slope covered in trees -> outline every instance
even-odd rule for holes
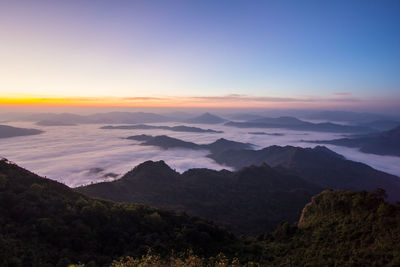
[[[325,191],[312,198],[311,202],[306,205],[297,224],[283,223],[272,232],[261,234],[255,239],[239,238],[205,220],[179,213],[152,208],[136,204],[123,204],[87,197],[59,183],[40,177],[4,160],[0,160],[0,266],[67,266],[71,263],[81,263],[86,266],[111,266],[190,266],[194,267],[283,266],[400,266],[400,204],[390,204],[384,201],[385,191],[379,190],[372,193],[349,191]],[[258,179],[245,181],[256,186]]]
[[[237,233],[256,234],[272,230],[283,221],[293,222],[297,220],[304,205],[309,202],[313,195],[320,192],[323,188],[292,175],[283,174],[266,165],[246,167],[236,172],[231,172],[226,170],[218,171],[207,169],[191,169],[181,174],[173,170],[163,161],[156,162],[148,161],[139,165],[116,181],[99,183],[78,188],[75,190],[88,195],[116,201],[142,203],[157,207],[184,211],[192,215],[201,216],[224,226]]]
[[[208,155],[218,163],[239,169],[249,165],[259,165],[265,163],[284,173],[300,176],[308,181],[319,185],[326,188],[352,190],[364,190],[371,191],[377,188],[382,188],[386,190],[389,196],[389,200],[394,201],[400,200],[400,178],[396,176],[375,169],[365,164],[349,160],[323,146],[318,146],[314,148],[304,148],[289,146],[272,146],[259,150],[228,150]]]
[[[400,125],[390,130],[382,132],[378,134],[360,135],[352,137],[336,139],[332,140],[327,140],[307,141],[309,142],[323,144],[329,144],[341,146],[359,148],[361,152],[373,154],[384,155],[400,156]]]
[[[240,264],[240,260],[230,259],[221,255],[210,259],[206,259],[193,255],[180,255],[166,259],[152,255],[147,255],[142,258],[127,258],[113,263],[113,267],[141,266],[136,264],[155,264],[155,266],[186,266],[201,267],[210,266],[214,267],[263,266],[400,266],[400,205],[387,204],[384,200],[384,191],[378,190],[372,193],[349,191],[326,191],[314,197],[312,201],[304,209],[298,225],[285,223],[281,224],[274,232],[261,235],[252,242],[258,256],[253,258],[258,262],[254,263]]]
[[[149,248],[156,253],[165,255],[173,250],[177,252],[192,249],[197,255],[212,256],[222,250],[228,254],[239,249],[235,247],[242,243],[233,235],[202,219],[188,216],[182,213],[171,212],[134,204],[124,204],[90,198],[74,191],[66,186],[54,181],[40,177],[4,160],[0,160],[0,266],[43,266],[47,264],[54,265],[60,262],[108,264],[114,259],[124,255],[138,256],[146,253]]]
[[[385,195],[384,190],[378,190],[372,193],[349,191],[328,191],[317,195],[304,209],[298,225],[283,224],[272,233],[265,236],[265,257],[271,257],[272,266],[355,266],[400,266],[400,204],[390,204],[384,201]]]

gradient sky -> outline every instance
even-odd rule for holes
[[[346,108],[350,107],[373,108],[400,108],[400,0],[287,1],[185,0],[180,1],[166,0],[112,0],[24,1],[0,0],[0,101],[1,105],[29,103],[34,97],[39,104],[115,105],[198,106],[214,104],[223,106],[310,107]]]

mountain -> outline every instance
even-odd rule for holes
[[[208,156],[213,159],[218,163],[238,169],[251,165],[259,165],[265,163],[285,173],[300,176],[308,181],[319,185],[325,188],[359,190],[366,190],[371,191],[377,188],[384,188],[388,193],[390,200],[400,200],[400,178],[396,176],[377,170],[365,164],[348,160],[342,156],[324,147],[318,146],[314,148],[304,148],[289,146],[271,146],[260,150],[226,150],[220,153],[215,153]]]
[[[171,121],[172,119],[159,114],[142,112],[111,112],[107,113],[99,113],[85,116],[85,120],[91,123],[110,123],[117,124],[124,123],[128,124],[145,123],[151,123],[164,122]]]
[[[180,148],[192,149],[196,150],[199,149],[203,149],[202,146],[191,142],[187,142],[182,140],[166,136],[167,135],[155,136],[145,135],[141,134],[143,135],[138,135],[127,137],[127,139],[139,141],[145,141],[141,143],[141,145],[150,146],[155,146],[159,147],[163,149]]]
[[[191,112],[177,111],[173,111],[171,112],[161,113],[162,115],[170,118],[174,118],[177,121],[182,121],[182,122],[194,116],[196,114]]]
[[[67,266],[71,263],[89,263],[89,266],[102,266],[109,265],[111,261],[124,255],[139,256],[145,254],[149,248],[154,252],[163,255],[169,254],[172,250],[184,252],[191,248],[197,254],[207,256],[215,256],[221,251],[228,255],[237,252],[242,242],[226,231],[202,219],[188,216],[183,213],[161,210],[136,204],[117,203],[91,198],[76,192],[64,185],[54,181],[40,177],[3,159],[0,164],[0,266],[56,266]]]
[[[286,134],[282,133],[274,133],[258,132],[249,132],[249,134],[256,135],[261,135],[276,136],[283,136]]]
[[[233,114],[228,116],[228,118],[232,120],[245,121],[254,120],[263,118],[263,116],[255,114],[247,113],[236,113],[238,114]]]
[[[314,197],[311,203],[307,204],[302,213],[298,225],[283,224],[272,233],[264,236],[265,243],[264,250],[265,255],[270,255],[271,261],[265,266],[398,266],[400,262],[400,244],[399,240],[400,232],[400,204],[393,205],[384,201],[385,193],[381,190],[372,193],[348,191],[332,191],[328,190]]]
[[[6,125],[0,125],[0,138],[7,138],[21,136],[36,135],[42,133],[44,132],[42,131],[37,129],[33,129],[14,127]]]
[[[315,112],[305,115],[309,119],[324,120],[333,121],[337,121],[348,122],[354,124],[369,123],[369,122],[385,120],[390,120],[399,121],[400,119],[398,116],[394,116],[381,114],[369,113],[363,113],[344,111],[322,111],[320,112]]]
[[[253,120],[252,120],[249,122],[256,123],[271,124],[275,125],[288,126],[305,125],[309,125],[309,123],[298,119],[294,117],[284,116],[283,117],[273,118],[265,117]]]
[[[167,211],[136,204],[118,203],[85,196],[57,182],[40,177],[3,159],[0,164],[0,266],[70,266],[74,264],[93,266],[111,266],[184,266],[211,267],[224,266],[228,267],[251,266],[398,266],[400,262],[400,205],[385,203],[385,192],[380,189],[374,192],[336,191],[327,190],[315,196],[302,210],[297,224],[283,223],[272,232],[261,234],[254,238],[237,237],[205,220],[178,212]],[[168,185],[166,189],[175,187],[170,182],[180,178],[173,171],[166,169],[163,162],[150,166],[155,171],[153,176],[144,176],[149,165],[138,166],[130,178],[136,183]],[[254,171],[253,167],[244,171],[244,176],[227,177],[239,183],[261,190],[265,180],[283,190],[298,180],[294,177],[287,179],[273,176],[274,169],[262,171],[266,176],[260,179],[248,179]],[[249,214],[253,212],[252,199],[235,195],[239,200],[233,200],[233,204],[247,205]],[[218,186],[220,182],[211,172],[203,184],[213,183]],[[192,173],[187,183],[195,183],[197,176]],[[172,177],[166,181],[162,175],[166,172]],[[272,215],[281,212],[279,207]],[[293,199],[291,205],[298,205]]]
[[[84,120],[84,116],[70,113],[35,113],[31,114],[21,114],[18,116],[14,117],[14,120],[29,121],[37,121],[35,122],[44,121],[51,121],[61,123],[84,123],[83,118]]]
[[[74,126],[77,124],[70,122],[66,122],[54,120],[44,120],[36,122],[36,125],[43,126]]]
[[[34,121],[38,122],[43,121],[50,121],[54,124],[88,124],[86,123],[95,124],[105,123],[118,124],[155,123],[173,121],[173,119],[165,116],[153,113],[139,112],[108,112],[106,113],[99,113],[88,115],[80,115],[68,113],[46,113],[32,114],[19,117],[19,120]]]
[[[230,150],[231,150],[252,149],[254,145],[249,143],[245,143],[233,141],[222,138],[221,138],[210,144],[202,145],[201,144],[202,147],[207,149],[211,151],[213,153],[219,153],[223,151]]]
[[[343,125],[326,122],[327,123],[314,123],[303,121],[293,117],[285,117],[271,118],[265,117],[265,118],[247,121],[248,122],[237,122],[231,121],[224,124],[230,126],[241,128],[278,128],[294,130],[303,131],[329,132],[346,133],[370,133],[376,131],[373,129],[368,127],[358,126]]]
[[[322,146],[318,146],[314,148],[304,148],[289,146],[272,146],[259,150],[252,150],[252,144],[236,142],[224,139],[219,139],[213,143],[201,145],[166,136],[160,136],[138,135],[127,138],[142,142],[141,145],[157,146],[164,149],[179,148],[193,149],[196,150],[205,149],[212,152],[207,156],[219,164],[232,167],[238,170],[247,166],[254,165],[258,166],[264,163],[276,168],[283,172],[302,177],[313,183],[317,184],[324,188],[359,190],[367,190],[371,191],[377,188],[384,188],[388,193],[391,200],[400,200],[400,178],[396,176],[375,169],[365,164],[348,160],[342,156]]]
[[[330,140],[308,141],[309,142],[323,144],[329,144],[349,147],[360,148],[360,151],[366,153],[382,155],[400,156],[400,126],[398,126],[391,130],[383,132],[376,134],[357,136],[350,138],[345,138]]]
[[[236,172],[231,172],[226,170],[218,171],[207,169],[191,169],[181,174],[173,170],[162,161],[156,162],[149,161],[139,165],[116,181],[99,183],[77,188],[76,191],[92,196],[122,202],[128,202],[141,203],[157,207],[184,211],[189,214],[204,217],[239,233],[256,234],[274,229],[280,222],[285,221],[293,222],[297,220],[301,210],[314,194],[320,192],[322,188],[293,175],[282,174],[266,165],[246,167]]]
[[[378,120],[374,121],[365,123],[359,124],[360,126],[372,128],[381,131],[386,131],[394,128],[398,126],[400,126],[400,120]]]
[[[103,129],[137,129],[148,130],[155,129],[168,130],[176,132],[187,132],[206,133],[223,133],[223,131],[217,131],[210,129],[204,129],[196,127],[192,127],[183,125],[173,126],[159,126],[151,125],[140,124],[136,125],[129,125],[109,126],[104,126],[100,128]]]
[[[223,151],[233,149],[233,150],[240,149],[250,149],[254,146],[249,143],[243,143],[229,140],[221,138],[212,143],[208,144],[201,144],[201,145],[191,142],[189,142],[174,138],[165,135],[157,136],[153,136],[147,135],[141,134],[143,135],[139,135],[127,137],[127,139],[141,141],[141,145],[152,146],[156,146],[164,149],[179,148],[193,149],[196,150],[203,149],[208,150],[213,153],[219,153]]]
[[[186,120],[187,123],[204,124],[216,124],[225,122],[225,120],[217,116],[207,112],[197,117],[196,117]]]

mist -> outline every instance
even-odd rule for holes
[[[170,166],[180,173],[190,168],[231,169],[230,167],[220,165],[206,156],[210,153],[206,150],[174,149],[165,150],[151,146],[141,146],[140,142],[124,139],[129,136],[142,134],[153,135],[165,135],[200,144],[208,144],[220,138],[255,144],[255,149],[261,149],[270,145],[310,147],[316,146],[301,140],[328,140],[343,137],[339,134],[295,131],[280,129],[243,129],[225,126],[221,124],[205,125],[190,125],[197,127],[222,131],[224,133],[198,133],[176,132],[156,129],[146,130],[100,129],[101,124],[83,124],[72,126],[42,127],[30,122],[10,122],[6,125],[19,127],[40,129],[46,132],[38,135],[0,139],[0,156],[4,157],[27,169],[47,178],[53,179],[72,187],[117,179],[140,163],[149,160],[163,160]],[[377,169],[400,176],[400,167],[398,163],[399,157],[381,156],[362,153],[356,149],[327,145],[332,150],[343,155],[348,159],[365,163]],[[148,125],[164,125],[171,126],[182,125],[182,123],[152,123]]]

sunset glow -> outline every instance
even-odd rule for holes
[[[384,4],[326,3],[315,2],[307,7],[295,1],[285,5],[272,1],[256,1],[252,4],[241,1],[221,1],[217,3],[206,1],[129,1],[105,2],[61,1],[57,4],[51,1],[42,0],[29,2],[4,1],[0,3],[0,104],[8,106],[86,106],[145,107],[217,107],[316,108],[353,108],[392,110],[395,102],[400,103],[400,26],[398,1],[388,1]],[[237,94],[244,97],[230,97]]]

